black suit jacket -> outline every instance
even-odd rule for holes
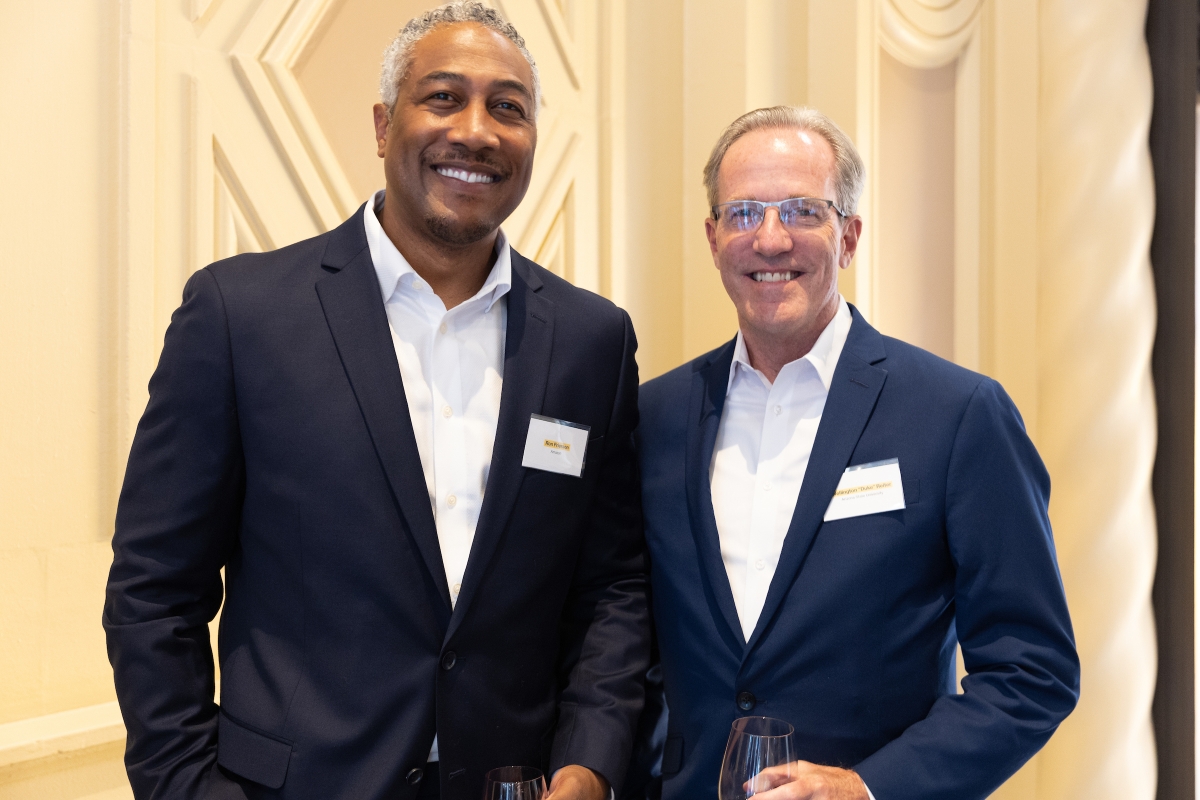
[[[649,656],[644,550],[633,434],[637,419],[636,343],[628,316],[610,303],[561,280],[513,252],[501,407],[489,481],[459,599],[452,611],[434,520],[361,211],[331,233],[267,254],[239,256],[201,270],[190,279],[171,324],[134,442],[119,505],[104,620],[118,695],[129,734],[126,764],[137,798],[273,798],[325,800],[412,797],[437,730],[443,798],[477,800],[486,769],[514,763],[552,770],[571,763],[589,766],[620,786],[643,693],[641,681]],[[580,479],[521,467],[527,427],[532,413],[589,425],[586,467]],[[219,639],[221,706],[213,703],[214,674],[207,627],[221,603],[226,579]]]

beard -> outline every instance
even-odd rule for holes
[[[464,246],[476,243],[493,233],[499,226],[499,221],[477,219],[464,222],[450,215],[439,215],[428,211],[424,218],[425,227],[433,237],[448,245],[455,246]],[[487,168],[502,180],[509,178],[512,172],[506,165],[484,153],[471,153],[462,148],[453,147],[449,151],[425,154],[422,158],[422,168],[429,169],[433,164],[443,161],[455,161],[469,165],[479,165]]]
[[[494,232],[499,226],[488,221],[482,220],[476,220],[469,222],[461,222],[449,216],[441,216],[430,214],[425,217],[425,225],[430,234],[443,243],[453,246],[464,246],[473,244],[482,240]]]

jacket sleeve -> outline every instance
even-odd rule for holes
[[[199,798],[216,760],[217,708],[214,702],[214,668],[208,628],[223,600],[222,570],[235,543],[244,485],[244,468],[238,429],[228,328],[219,288],[210,270],[198,271],[187,283],[182,306],[173,314],[157,369],[151,379],[149,403],[136,431],[119,501],[113,545],[114,559],[108,580],[103,619],[119,702],[128,733],[125,762],[137,800]]]
[[[1078,699],[1080,668],[1048,517],[1049,477],[1012,402],[995,381],[985,380],[978,386],[967,405],[956,435],[948,467],[945,517],[948,546],[955,565],[955,625],[967,672],[961,694],[942,696],[923,719],[855,767],[877,800],[967,800],[987,797],[1045,744],[1062,720],[1072,711]]]
[[[620,368],[611,419],[606,434],[598,483],[563,622],[563,648],[559,719],[551,754],[551,771],[571,763],[586,766],[604,775],[619,796],[632,749],[634,734],[643,705],[644,679],[651,657],[645,550],[640,499],[640,484],[634,441],[637,418],[637,390],[636,341],[629,317],[622,311],[623,335]]]

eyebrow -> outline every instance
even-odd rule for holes
[[[423,76],[417,84],[424,84],[441,81],[466,83],[469,79],[464,74],[447,71],[436,71]],[[494,87],[514,90],[522,94],[526,98],[532,100],[531,91],[520,81],[512,79],[501,79],[493,82]]]

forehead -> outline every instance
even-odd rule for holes
[[[718,193],[721,199],[738,199],[777,200],[792,196],[832,197],[835,173],[835,161],[832,148],[824,137],[812,131],[796,129],[779,128],[755,130],[743,135],[730,146],[722,161],[718,177]]]
[[[532,71],[528,62],[514,43],[502,34],[475,22],[461,22],[439,25],[414,44],[409,77],[417,80],[432,72],[442,71],[464,75],[469,79],[498,80],[519,80],[532,93]]]

